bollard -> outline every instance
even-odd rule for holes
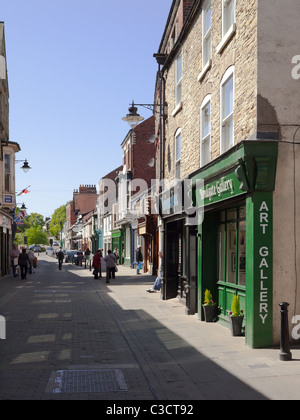
[[[288,312],[288,309],[289,303],[285,302],[281,302],[279,306],[281,307],[281,343],[280,360],[283,361],[288,361],[292,360],[292,355],[290,351],[289,336]]]

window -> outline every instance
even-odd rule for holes
[[[220,212],[220,217],[218,233],[218,281],[245,287],[246,285],[246,209],[244,206],[239,208]]]
[[[222,80],[221,85],[221,153],[223,153],[230,149],[234,144],[234,121],[233,117],[234,111],[234,68],[230,67],[226,72]]]
[[[181,54],[177,57],[176,64],[176,88],[175,95],[176,107],[181,102],[182,98],[182,54]]]
[[[130,259],[130,244],[131,238],[130,229],[128,228],[127,227],[125,231],[126,241],[126,258],[129,259]]]
[[[235,22],[235,0],[223,0],[223,37],[225,37],[225,36]]]
[[[4,56],[0,55],[0,79],[5,80],[6,78],[6,61]]]
[[[179,129],[176,134],[175,137],[175,179],[179,180],[180,178],[181,180],[181,170],[180,166],[181,156],[181,130]]]
[[[9,154],[5,154],[5,160],[4,158],[5,164],[4,162],[5,168],[5,175],[4,186],[5,192],[11,192],[11,158]]]
[[[211,140],[211,95],[208,95],[204,100],[201,107],[200,114],[201,112],[200,119],[200,131],[201,135],[200,144],[200,162],[201,166],[203,166],[210,162]]]
[[[212,54],[212,44],[211,29],[212,17],[211,4],[211,0],[206,0],[203,7],[203,15],[202,19],[203,24],[202,35],[202,67],[204,68],[208,63],[211,58]]]

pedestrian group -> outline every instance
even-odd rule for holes
[[[102,278],[102,263],[102,258],[106,268],[106,283],[110,283],[110,279],[115,279],[115,274],[118,270],[117,263],[118,263],[119,255],[117,248],[115,248],[114,251],[108,250],[107,255],[103,258],[103,249],[98,249],[94,255],[92,264],[94,279]],[[20,271],[22,281],[27,279],[28,269],[30,274],[32,273],[35,262],[36,259],[32,250],[27,251],[24,247],[21,253],[15,243],[10,253],[11,264],[14,277],[17,277],[19,273],[18,270]],[[136,252],[136,274],[140,276],[140,272],[143,262],[142,245],[138,245]],[[147,289],[147,292],[152,292],[160,290],[161,286],[161,268],[155,282],[151,289]],[[64,254],[61,246],[57,254],[59,270],[61,270],[64,258]],[[89,261],[91,253],[88,248],[85,253],[85,258]]]

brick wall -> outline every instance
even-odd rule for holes
[[[151,158],[155,158],[156,152],[154,143],[150,143],[149,140],[155,133],[155,121],[154,116],[152,116],[137,126],[133,131],[135,138],[135,143],[133,146],[133,155],[132,153],[133,161],[132,169],[133,173],[133,178],[146,180],[149,188],[151,185],[151,180],[155,178],[156,174],[155,171],[155,167],[149,167],[148,164]]]
[[[97,197],[97,193],[96,186],[84,185],[79,186],[79,191],[75,190],[73,194],[73,203],[75,214],[83,214],[88,212],[96,208]]]

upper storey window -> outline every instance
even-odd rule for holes
[[[223,0],[223,37],[225,37],[225,36],[232,27],[235,22],[235,0]]]
[[[203,50],[202,59],[202,67],[204,68],[208,63],[212,56],[212,40],[211,29],[212,19],[211,0],[206,0],[203,6],[202,23],[202,46]]]
[[[175,74],[176,79],[175,94],[175,99],[176,105],[177,107],[180,103],[182,99],[182,53],[180,53],[176,60],[176,76]]]
[[[222,79],[221,84],[221,148],[221,153],[223,153],[230,149],[234,144],[234,67],[232,67],[227,70]]]

